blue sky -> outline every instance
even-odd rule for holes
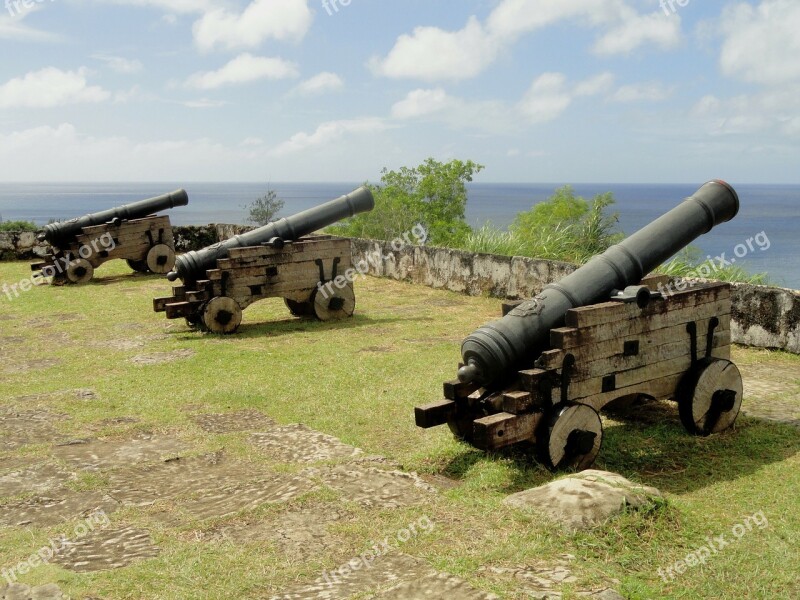
[[[377,181],[381,169],[417,164],[427,157],[472,159],[486,165],[479,182],[699,182],[718,177],[741,183],[800,183],[800,2],[793,0],[708,1],[609,0],[300,0],[10,0],[0,11],[0,181]]]

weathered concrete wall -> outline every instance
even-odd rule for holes
[[[488,295],[502,299],[517,299],[531,297],[540,292],[547,284],[558,281],[577,268],[572,264],[526,258],[475,254],[461,251],[428,247],[406,247],[394,250],[389,242],[352,239],[354,262],[367,261],[370,274],[471,295]],[[800,291],[744,284],[734,284],[732,292],[732,334],[734,342],[749,346],[780,349],[800,354]]]
[[[370,274],[475,296],[488,295],[502,299],[518,299],[531,297],[539,293],[547,284],[558,281],[575,270],[575,266],[567,263],[527,258],[477,254],[456,250],[429,247],[407,246],[395,249],[390,242],[354,239],[352,243],[354,262],[367,261]],[[733,284],[732,317],[732,333],[735,343],[757,347],[781,349],[800,354],[800,291],[744,284]],[[204,226],[173,228],[178,252],[195,250],[253,229],[246,226],[218,224]],[[0,260],[28,260],[44,254],[46,246],[38,242],[33,232],[0,232]]]
[[[207,246],[253,229],[252,227],[247,226],[223,224],[212,224],[203,226],[180,226],[172,227],[178,252],[201,249]],[[47,245],[37,241],[35,232],[0,232],[0,260],[28,260],[43,256],[46,251]]]

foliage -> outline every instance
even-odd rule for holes
[[[571,187],[566,186],[557,190],[549,199],[534,206],[528,211],[519,213],[506,233],[488,224],[466,236],[464,248],[471,251],[523,256],[582,263],[617,242],[622,236],[614,231],[618,218],[616,214],[608,215],[605,210],[615,202],[611,193],[596,196],[591,203],[575,195]]]
[[[40,229],[33,222],[27,221],[3,221],[0,216],[0,232],[34,232]]]
[[[768,285],[770,281],[767,273],[752,274],[740,266],[730,265],[718,268],[715,263],[711,263],[703,258],[702,252],[697,247],[689,246],[656,270],[672,277],[691,278],[709,278],[720,281],[741,282],[757,285]],[[709,270],[712,274],[708,276]]]
[[[278,198],[275,190],[268,190],[266,194],[252,202],[250,205],[244,207],[249,211],[248,221],[253,223],[259,226],[263,226],[275,220],[278,214],[284,207],[284,201]]]
[[[472,161],[453,160],[447,163],[442,163],[430,158],[415,168],[402,167],[397,171],[383,170],[380,185],[370,186],[376,199],[376,205],[373,211],[356,216],[330,228],[329,232],[344,236],[391,240],[401,236],[419,224],[423,225],[428,233],[428,243],[441,246],[456,246],[462,243],[471,230],[465,216],[467,197],[466,184],[485,167]]]

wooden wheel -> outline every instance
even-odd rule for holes
[[[242,320],[242,310],[236,301],[228,297],[215,297],[204,306],[202,314],[202,323],[207,330],[218,334],[227,334],[234,333],[238,328]]]
[[[146,259],[146,265],[151,272],[158,274],[165,274],[171,271],[175,264],[175,253],[173,249],[164,244],[159,244],[152,247],[148,252]]]
[[[474,424],[475,416],[468,416],[457,420],[448,421],[448,427],[456,438],[465,442],[471,443],[474,437]]]
[[[555,406],[547,429],[540,439],[541,452],[548,467],[554,470],[573,468],[580,470],[589,468],[594,462],[601,448],[603,432],[601,420],[597,412],[588,405],[568,405],[560,404]]]
[[[126,259],[127,264],[133,271],[141,273],[149,273],[151,269],[149,269],[146,261],[138,260]]]
[[[94,268],[87,260],[80,258],[70,262],[66,270],[66,276],[68,281],[74,284],[81,284],[89,282],[93,278]]]
[[[314,305],[311,300],[303,301],[298,301],[287,298],[284,298],[284,301],[291,314],[296,317],[306,317],[314,315]]]
[[[355,296],[352,283],[349,283],[341,288],[334,286],[324,286],[315,290],[313,298],[313,305],[314,313],[319,320],[324,321],[337,320],[352,316],[356,306]]]
[[[677,397],[681,421],[689,432],[696,435],[705,436],[723,431],[731,427],[735,421],[740,410],[743,394],[743,385],[741,375],[736,365],[729,360],[710,358],[702,361],[689,372],[679,386]]]

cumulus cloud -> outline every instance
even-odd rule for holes
[[[502,0],[483,23],[473,15],[461,30],[449,31],[436,27],[418,27],[410,34],[401,35],[385,57],[373,57],[368,64],[376,74],[393,78],[410,78],[428,81],[458,81],[472,78],[485,70],[512,44],[522,36],[563,21],[572,21],[590,28],[600,28],[603,32],[592,48],[596,53],[607,55],[629,53],[650,43],[662,48],[674,47],[681,39],[681,18],[677,15],[665,18],[661,12],[643,15],[630,6],[626,0]]]
[[[299,152],[310,149],[326,146],[350,135],[358,135],[379,133],[387,129],[389,125],[382,119],[374,117],[358,118],[360,119],[331,121],[323,123],[312,133],[300,132],[293,135],[286,141],[274,148],[270,153],[275,156],[280,156]]]
[[[206,12],[201,19],[194,24],[193,31],[196,45],[202,50],[209,50],[219,47],[230,49],[256,47],[268,39],[295,41],[302,40],[310,27],[313,15],[308,5],[308,0],[254,0],[242,13],[236,13],[224,8],[219,8]]]
[[[186,83],[187,86],[205,90],[214,89],[228,85],[248,83],[262,79],[283,79],[297,77],[298,73],[297,66],[293,63],[277,58],[262,57],[254,56],[248,53],[244,53],[229,62],[221,68],[215,71],[199,72],[190,76]]]
[[[723,10],[722,27],[725,36],[721,51],[720,64],[724,74],[750,82],[768,85],[780,85],[800,81],[800,38],[800,3],[795,0],[763,0],[756,6],[741,1]]]
[[[659,82],[647,82],[649,83],[631,84],[622,86],[612,95],[610,99],[615,102],[628,103],[645,101],[656,102],[664,100],[671,95],[672,90]]]
[[[294,93],[300,95],[308,96],[321,94],[342,89],[344,85],[343,81],[337,74],[329,72],[322,72],[302,82],[291,91]]]
[[[399,119],[411,119],[427,115],[441,111],[454,104],[455,100],[449,97],[443,89],[438,88],[436,89],[419,89],[409,92],[404,99],[394,104],[391,112],[393,117]]]
[[[87,79],[88,70],[82,67],[76,71],[64,71],[51,67],[28,73],[22,77],[12,79],[0,86],[0,108],[48,108],[77,103],[97,103],[107,100],[112,96],[109,92],[98,86],[92,86],[88,84]]]
[[[124,74],[131,74],[139,72],[143,70],[143,65],[139,60],[131,59],[115,56],[99,54],[96,54],[91,57],[105,63],[113,71]]]

